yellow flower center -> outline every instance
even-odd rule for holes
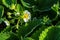
[[[28,19],[28,15],[29,16],[27,13],[23,15],[23,19],[24,18]]]

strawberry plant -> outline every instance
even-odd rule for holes
[[[0,0],[0,40],[60,40],[60,0]]]

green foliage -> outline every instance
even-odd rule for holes
[[[0,40],[5,40],[9,38],[11,36],[7,33],[0,33]]]
[[[44,40],[47,35],[48,31],[51,30],[52,26],[47,28],[43,31],[42,32],[39,37],[39,40]]]
[[[2,1],[4,5],[12,10],[16,8],[15,7],[17,2],[17,0],[2,0]]]
[[[60,25],[58,26],[51,26],[47,28],[43,31],[42,32],[39,37],[39,40],[60,40],[60,37],[59,39],[60,35],[59,32],[60,34],[59,30],[60,32]]]
[[[4,13],[4,9],[3,6],[0,5],[0,19],[2,17]]]
[[[10,37],[11,33],[8,31],[12,29],[8,28],[10,27],[6,27],[3,31],[0,32],[0,40],[6,40]]]
[[[32,8],[36,11],[45,11],[50,10],[50,7],[55,3],[56,3],[57,0],[44,0],[46,1],[42,0],[31,0],[33,1],[29,0],[30,1],[25,0],[21,0],[21,1],[23,5],[24,6],[28,8]]]
[[[32,20],[32,21],[27,23],[21,27],[20,25],[20,27],[18,33],[19,31],[18,36],[20,37],[21,36],[26,37],[31,34],[34,30],[36,28],[40,25],[40,20]]]
[[[22,12],[23,10],[22,6],[19,4],[17,4],[15,10],[17,12]]]
[[[31,36],[33,39],[38,40],[39,40],[39,37],[41,33],[45,28],[46,30],[46,26],[42,26],[42,27],[35,31]]]
[[[0,0],[0,40],[60,40],[60,0]]]

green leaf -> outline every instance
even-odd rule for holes
[[[0,6],[2,4],[2,0],[0,0]]]
[[[0,34],[0,40],[12,40],[16,39],[17,40],[19,38],[16,36],[17,35],[13,33],[12,30],[13,27],[9,26],[5,27],[7,28],[3,28],[5,29],[1,31]]]
[[[31,8],[31,5],[30,4],[25,2],[22,0],[21,1],[21,2],[23,5],[24,6],[28,8]]]
[[[39,40],[60,40],[60,25],[58,26],[51,26],[47,28],[43,31],[42,32],[39,37]]]
[[[10,36],[10,34],[5,32],[3,33],[2,31],[0,34],[0,40],[5,40],[9,38]]]
[[[22,13],[23,9],[23,7],[19,4],[17,4],[15,10],[17,12],[18,12]]]
[[[44,39],[47,35],[48,31],[52,28],[51,26],[47,28],[43,31],[42,32],[39,37],[39,40],[44,40]]]
[[[39,37],[42,31],[46,28],[47,28],[47,26],[43,26],[41,27],[34,32],[31,36],[31,38],[36,39],[34,40],[39,40]]]
[[[59,8],[59,0],[57,3],[53,5],[52,9],[56,12],[58,12]]]
[[[16,35],[15,36],[13,32],[7,40],[19,40],[17,36]]]
[[[2,0],[3,4],[7,7],[12,10],[16,8],[15,7],[17,2],[17,0]]]
[[[28,0],[30,1],[26,0],[21,0],[21,2],[23,5],[24,6],[28,8],[33,8],[34,11],[42,11],[40,12],[45,11],[46,11],[50,10],[52,5],[58,1],[59,0],[44,0],[46,1],[42,0]]]
[[[22,37],[20,36],[25,37],[26,37],[31,34],[34,30],[35,28],[36,30],[36,26],[37,28],[40,24],[40,20],[36,20],[32,21],[28,23],[24,24],[26,25],[20,26],[20,27],[18,31],[18,35],[20,39]]]
[[[4,13],[4,9],[3,6],[0,5],[0,19],[2,17]]]
[[[2,18],[0,18],[0,25],[2,23],[4,19]]]

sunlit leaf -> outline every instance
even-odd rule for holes
[[[39,37],[39,40],[60,40],[60,25],[58,26],[53,27],[55,26],[51,26],[47,28],[43,31],[42,32]]]

